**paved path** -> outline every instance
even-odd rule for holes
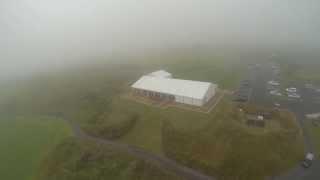
[[[91,136],[82,131],[78,124],[68,121],[67,122],[71,125],[73,132],[74,136],[78,138],[93,141],[100,144],[106,145],[114,150],[115,150],[127,153],[152,164],[162,169],[164,169],[170,171],[183,178],[187,180],[215,180],[215,178],[205,175],[197,171],[179,164],[177,162],[165,157],[156,155],[148,152],[136,147],[125,144],[112,141]]]

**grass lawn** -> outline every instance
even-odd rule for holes
[[[1,134],[0,139],[1,144],[0,145],[0,169],[1,179],[12,180],[33,180],[37,174],[37,171],[40,165],[41,161],[52,148],[64,138],[71,135],[70,129],[68,127],[62,120],[44,117],[20,117],[16,118],[0,118],[0,130]]]
[[[318,70],[320,66],[319,62],[315,63],[307,64],[309,63],[302,64],[304,63],[297,63],[291,62],[287,60],[283,60],[277,63],[281,66],[281,68],[280,75],[282,83],[287,86],[289,85],[296,84],[301,84],[310,83],[318,85],[320,84],[320,75],[318,71]]]
[[[165,141],[166,153],[169,157],[173,158],[182,163],[222,179],[257,180],[262,179],[266,176],[276,175],[287,170],[292,167],[303,158],[303,140],[299,129],[290,113],[285,111],[280,113],[278,117],[269,121],[278,121],[282,128],[269,126],[264,129],[260,128],[253,128],[246,126],[242,119],[243,117],[241,112],[237,111],[230,106],[230,102],[225,98],[210,115],[210,121],[202,130],[190,133],[182,132],[177,129],[169,127],[165,134]]]
[[[115,98],[113,102],[112,107],[116,109],[126,109],[138,113],[140,118],[137,122],[133,129],[129,131],[129,133],[122,137],[119,141],[123,142],[138,146],[155,153],[162,154],[162,123],[165,121],[169,121],[175,125],[175,127],[182,130],[191,131],[204,127],[208,123],[210,115],[207,114],[179,109],[180,108],[171,107],[167,109],[163,109],[146,105],[125,99],[121,98]]]
[[[320,140],[320,127],[318,126],[314,126],[311,121],[307,121],[307,127],[309,131],[310,135],[312,139],[312,143],[314,144],[317,155],[318,158],[320,155],[320,143],[319,138]]]
[[[280,121],[276,124],[283,124],[282,129],[278,126],[273,126],[274,122],[270,122],[271,126],[267,125],[265,129],[257,128],[250,128],[245,125],[242,114],[235,113],[229,96],[225,96],[214,110],[208,114],[190,111],[172,107],[165,109],[142,104],[122,98],[115,98],[111,106],[115,109],[124,109],[132,111],[140,115],[140,119],[131,131],[120,139],[119,141],[141,147],[149,151],[167,156],[167,149],[172,150],[177,153],[181,153],[176,159],[189,166],[200,169],[197,163],[207,166],[209,170],[208,174],[217,175],[224,178],[228,173],[232,178],[236,177],[240,179],[262,179],[264,176],[279,173],[295,165],[303,156],[303,146],[301,134],[289,113],[281,113],[278,118],[269,121]],[[163,139],[163,125],[167,122],[172,125],[174,133]],[[192,157],[191,163],[185,157]],[[162,144],[168,139],[169,143]],[[242,175],[242,171],[247,173]],[[174,135],[178,132],[178,136]]]
[[[171,73],[177,78],[194,80],[211,82],[216,83],[223,88],[231,89],[236,87],[243,76],[246,72],[246,63],[225,59],[218,57],[212,56],[198,55],[200,56],[188,57],[179,57],[171,61],[163,61],[160,67],[162,67]]]

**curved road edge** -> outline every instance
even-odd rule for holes
[[[73,134],[76,137],[82,139],[93,141],[100,144],[107,145],[108,147],[118,151],[124,152],[129,154],[135,157],[143,160],[157,166],[158,167],[172,172],[179,176],[184,178],[188,180],[215,180],[215,178],[205,175],[195,170],[182,165],[171,159],[161,156],[156,155],[134,146],[100,138],[91,136],[85,133],[79,126],[79,125],[69,120],[63,119],[71,126]]]

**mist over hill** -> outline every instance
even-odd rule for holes
[[[153,0],[125,1],[111,0],[107,1],[89,0],[50,1],[36,0],[21,0],[17,1],[3,0],[0,3],[0,60],[1,64],[0,73],[1,79],[6,79],[40,71],[88,62],[98,58],[109,59],[116,56],[129,57],[136,55],[180,49],[207,49],[226,54],[242,52],[246,53],[258,51],[267,51],[304,52],[318,54],[320,36],[317,35],[320,25],[318,20],[320,3],[315,0],[304,1],[298,0],[271,0],[267,1],[261,0],[229,0],[221,1],[217,0],[209,1],[183,0],[165,0],[157,1]]]

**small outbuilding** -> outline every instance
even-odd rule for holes
[[[265,127],[265,121],[264,116],[258,115],[259,116],[255,115],[247,115],[247,125],[250,126],[257,127],[261,127],[261,128]]]

